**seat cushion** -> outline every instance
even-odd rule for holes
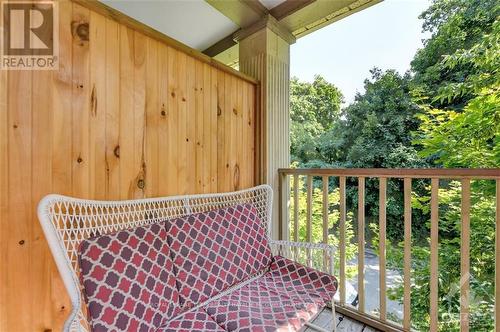
[[[335,277],[317,270],[305,266],[289,259],[279,256],[274,256],[269,272],[264,275],[259,281],[267,287],[272,288],[287,295],[292,298],[306,300],[312,303],[316,303],[319,305],[323,305],[332,300],[336,292],[338,283]]]
[[[167,222],[167,233],[179,291],[181,305],[188,307],[202,302],[214,296],[231,286],[269,267],[271,260],[271,253],[264,229],[253,205],[245,204],[203,213],[194,214]]]
[[[209,315],[221,326],[227,331],[297,331],[301,329],[307,321],[311,321],[320,310],[322,308],[314,303],[308,303],[298,299],[294,299],[281,292],[276,291],[276,289],[266,287],[259,278],[242,287],[236,289],[230,293],[214,301],[208,303],[205,308]]]
[[[164,223],[126,230],[111,234],[94,237],[83,241],[80,246],[79,253],[80,275],[88,308],[89,319],[94,331],[107,331],[111,330],[128,331],[133,330],[152,331],[175,314],[179,309],[179,298],[175,282]]]
[[[187,312],[169,321],[158,329],[157,332],[181,332],[204,331],[226,331],[221,327],[207,314],[205,310],[200,308],[194,311]]]

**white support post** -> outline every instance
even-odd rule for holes
[[[290,44],[295,43],[295,37],[281,26],[272,16],[266,16],[259,25],[247,30],[243,30],[236,35],[236,39],[239,43],[239,61],[240,71],[253,77],[260,81],[260,104],[262,128],[261,147],[261,158],[262,181],[272,187],[274,192],[278,193],[279,178],[278,169],[289,167],[290,163],[289,117],[290,51]],[[272,237],[277,240],[279,233],[279,209],[289,207],[288,200],[282,202],[282,208],[278,203],[278,196],[276,194],[273,202],[272,223]],[[289,183],[283,183],[283,193],[289,193]],[[289,198],[289,194],[283,196]]]

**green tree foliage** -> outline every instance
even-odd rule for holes
[[[470,74],[459,82],[444,82],[433,100],[439,100],[441,104],[448,103],[446,108],[438,109],[429,104],[422,104],[423,113],[418,116],[422,121],[415,141],[421,148],[420,155],[426,157],[432,156],[440,164],[446,167],[500,167],[500,21],[496,20],[477,41],[467,49],[460,49],[444,57],[439,65],[451,72],[465,68],[470,68]],[[493,331],[495,258],[494,254],[495,214],[495,183],[491,181],[475,181],[472,188],[471,207],[471,326],[474,331]],[[444,331],[460,331],[460,295],[459,290],[461,279],[459,271],[455,267],[460,264],[461,188],[459,183],[453,182],[440,191],[441,204],[439,226],[440,241],[439,254],[439,278],[440,282],[439,297],[440,308],[439,313],[440,329]],[[415,265],[420,266],[414,270],[413,288],[421,290],[422,294],[428,295],[429,290],[429,246],[414,245],[413,251],[420,253],[414,257]],[[429,314],[428,297],[417,293],[412,302],[412,313],[417,328],[421,330],[428,328]],[[412,207],[422,210],[428,210],[429,196],[421,196]],[[392,264],[401,266],[401,261],[397,259],[399,250],[392,250]],[[396,298],[401,298],[402,286],[394,288],[392,295]],[[462,108],[450,104],[461,97],[464,103]]]
[[[370,79],[365,81],[365,92],[357,95],[353,103],[340,111],[336,110],[325,124],[318,110],[308,104],[324,99],[317,96],[322,90],[315,90],[314,100],[306,97],[310,85],[295,80],[292,90],[292,152],[301,167],[371,167],[394,168],[429,167],[500,167],[500,19],[500,7],[497,0],[434,0],[432,4],[421,16],[424,20],[423,29],[432,35],[414,57],[411,66],[412,72],[402,75],[394,71],[372,70]],[[495,185],[493,181],[473,181],[471,199],[471,331],[492,331],[494,296]],[[439,318],[441,331],[458,331],[460,324],[460,273],[461,183],[442,180],[440,191],[439,226]],[[429,181],[414,180],[412,206],[412,322],[416,330],[427,331],[429,324],[429,270],[430,190]],[[389,243],[387,250],[389,267],[402,270],[403,263],[402,226],[403,204],[401,180],[392,180],[388,182],[387,225]],[[372,244],[377,247],[378,181],[366,180],[366,213],[373,235]],[[348,210],[354,211],[357,204],[356,182],[351,179],[347,188]],[[402,300],[402,285],[396,285],[390,289],[389,296],[395,300]],[[315,197],[313,211],[321,208],[321,201]],[[354,232],[355,238],[356,218],[353,214]]]
[[[447,167],[499,167],[500,162],[500,20],[496,20],[491,31],[469,49],[465,50],[459,50],[453,54],[445,57],[441,65],[451,71],[459,67],[473,67],[477,74],[468,75],[462,82],[445,84],[436,99],[451,101],[459,96],[470,96],[463,109],[436,109],[429,105],[422,105],[424,112],[419,116],[422,121],[415,143],[420,144],[423,148],[420,153],[423,156],[435,156],[438,162]]]
[[[414,74],[413,85],[414,95],[427,100],[434,106],[442,107],[446,106],[460,108],[471,96],[467,94],[456,95],[451,99],[434,98],[438,95],[441,95],[443,87],[453,83],[459,83],[469,76],[478,74],[482,71],[474,66],[470,66],[466,63],[457,64],[452,70],[442,61],[443,57],[454,53],[460,50],[468,50],[487,34],[492,31],[492,23],[500,14],[497,0],[435,0],[431,6],[419,16],[424,20],[423,30],[431,33],[431,38],[425,41],[425,47],[419,50],[412,61],[412,70]]]
[[[338,143],[334,146],[320,146],[321,155],[327,160],[336,160],[346,167],[380,167],[384,168],[405,167],[418,167],[423,165],[422,160],[417,156],[417,152],[411,145],[410,132],[418,128],[419,121],[414,117],[420,110],[411,100],[409,93],[410,75],[402,76],[392,69],[384,72],[376,68],[371,71],[371,80],[366,80],[364,84],[365,93],[356,95],[354,102],[343,110],[340,121],[324,137]]]
[[[337,121],[340,114],[340,107],[343,97],[339,89],[320,76],[316,76],[313,83],[301,82],[296,78],[292,78],[290,85],[290,89],[291,101],[290,105],[291,123],[291,148],[292,160],[301,162],[319,159],[317,141],[323,132],[327,131]]]

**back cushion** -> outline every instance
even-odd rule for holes
[[[240,205],[203,213],[189,215],[183,218],[174,219],[166,223],[169,243],[177,279],[181,305],[189,307],[204,301],[231,286],[268,267],[271,261],[271,253],[262,224],[253,205]]]
[[[138,330],[145,331],[154,330],[179,310],[179,299],[176,287],[166,235],[165,224],[161,223],[123,231],[113,234],[99,236],[85,240],[81,243],[79,251],[80,275],[88,308],[89,317],[93,331],[134,331]]]

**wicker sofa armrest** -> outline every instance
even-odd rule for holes
[[[334,272],[334,259],[336,251],[335,247],[331,245],[323,243],[297,242],[278,240],[270,240],[269,242],[273,255],[277,255],[292,259],[307,266],[327,273],[333,276]]]

